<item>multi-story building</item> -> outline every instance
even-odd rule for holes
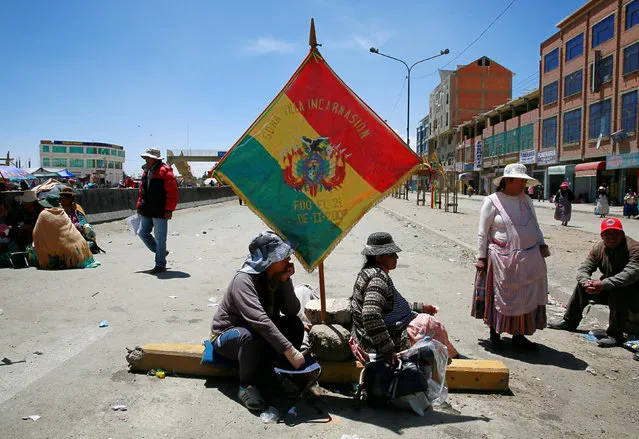
[[[428,153],[428,141],[430,134],[430,127],[429,116],[427,115],[421,120],[417,128],[417,132],[416,151],[418,155],[422,156]]]
[[[506,164],[519,162],[528,165],[534,165],[536,161],[536,153],[538,142],[539,103],[540,95],[539,90],[535,90],[518,98],[511,100],[484,113],[478,115],[459,125],[456,138],[457,146],[457,152],[456,163],[460,165],[457,170],[463,173],[465,180],[469,181],[478,192],[488,194],[494,191],[495,187],[491,183],[494,178],[503,172],[503,168]],[[532,170],[534,176],[543,180],[545,170]]]
[[[494,61],[486,57],[482,57],[469,64],[459,67],[455,70],[440,70],[440,83],[430,94],[429,116],[430,120],[429,154],[436,153],[440,162],[446,166],[452,166],[455,161],[456,142],[455,131],[460,123],[470,120],[475,115],[484,113],[488,110],[504,103],[511,98],[512,90],[512,72]]]
[[[123,177],[123,165],[125,161],[125,152],[123,146],[97,142],[85,142],[49,140],[41,140],[39,145],[40,163],[41,167],[65,168],[81,179],[87,179],[92,176],[95,180],[108,186],[118,183]]]
[[[557,189],[562,180],[568,180],[578,198],[591,202],[598,185],[605,184],[609,187],[612,200],[620,201],[626,188],[637,188],[639,168],[639,154],[637,138],[639,74],[639,0],[592,0],[561,21],[557,26],[559,31],[541,44],[540,80],[541,104],[540,153],[557,157],[559,164],[548,168],[551,193]]]

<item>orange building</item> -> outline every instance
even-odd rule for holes
[[[512,72],[498,63],[484,56],[466,65],[459,67],[455,70],[440,70],[440,83],[430,94],[429,114],[431,131],[429,139],[429,153],[435,153],[444,166],[453,166],[455,162],[455,151],[456,147],[455,130],[461,123],[509,101],[512,94]]]

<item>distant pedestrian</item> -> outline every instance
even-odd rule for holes
[[[527,191],[528,195],[531,199],[534,197],[535,188],[534,186],[530,186]]]
[[[537,190],[537,194],[538,202],[541,202],[543,198],[544,192],[544,188],[543,184],[539,184],[536,189]]]
[[[604,218],[608,215],[609,211],[609,199],[605,187],[600,186],[596,197],[597,201],[596,202],[596,214],[599,214],[600,218]]]
[[[629,188],[626,193],[624,197],[624,201],[623,216],[630,218],[639,215],[638,202],[638,198],[637,194],[634,190]]]
[[[555,204],[555,208],[554,219],[561,221],[562,226],[566,226],[571,219],[572,203],[574,200],[574,193],[569,189],[569,185],[567,182],[563,182],[560,186],[560,188],[557,192],[554,200]]]
[[[472,185],[469,184],[467,190],[468,197],[471,198],[475,191]]]
[[[178,199],[177,181],[170,166],[162,162],[163,158],[159,149],[149,148],[140,156],[147,162],[143,167],[143,173],[139,189],[139,197],[137,204],[138,213],[141,217],[139,236],[150,251],[155,252],[155,265],[151,272],[155,274],[166,272],[166,257],[168,253],[166,249],[166,244],[168,229],[168,220],[172,219],[172,214],[176,207]],[[150,234],[154,229],[154,236]]]

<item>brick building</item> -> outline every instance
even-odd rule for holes
[[[539,152],[546,156],[557,156],[558,165],[548,167],[546,176],[547,188],[552,194],[563,180],[568,180],[578,198],[591,202],[598,186],[604,184],[609,186],[612,200],[621,201],[626,188],[637,188],[637,176],[639,172],[639,153],[637,139],[639,74],[639,0],[592,0],[561,21],[556,27],[560,30],[540,45],[540,81],[541,98],[540,113]]]
[[[512,94],[512,72],[494,61],[486,57],[482,57],[469,64],[459,67],[455,70],[440,70],[440,84],[430,93],[429,118],[430,125],[429,154],[436,153],[439,159],[447,167],[454,166],[457,141],[455,134],[459,124],[504,103],[510,99]]]

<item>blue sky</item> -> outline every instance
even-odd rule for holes
[[[537,85],[540,43],[557,31],[555,24],[584,4],[586,0],[516,0],[509,10],[468,50],[452,62],[512,0],[423,0],[399,1],[377,0],[205,1],[111,0],[102,2],[81,0],[2,1],[0,19],[1,63],[0,74],[0,154],[21,158],[24,167],[29,157],[33,166],[39,165],[38,146],[40,139],[107,142],[125,146],[127,153],[126,172],[138,174],[142,160],[137,157],[147,147],[228,150],[285,84],[308,52],[309,19],[314,16],[321,53],[339,76],[404,138],[406,127],[406,68],[399,63],[368,52],[371,45],[410,64],[448,48],[451,54],[418,65],[411,73],[411,137],[419,120],[428,112],[428,93],[440,82],[436,69],[469,63],[485,55],[514,71],[514,96]]]

